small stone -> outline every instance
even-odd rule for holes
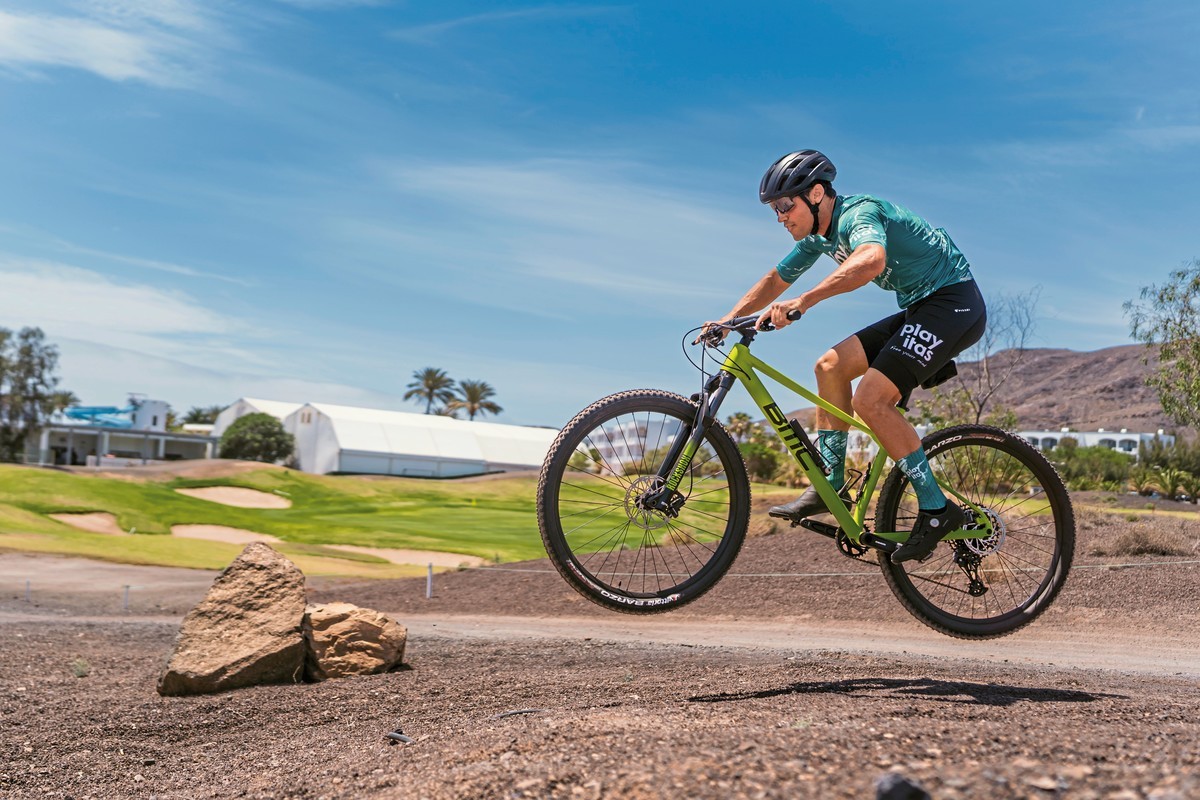
[[[1033,778],[1027,779],[1026,783],[1034,788],[1044,791],[1051,792],[1055,792],[1064,787],[1060,784],[1058,780],[1048,776],[1040,776]]]
[[[877,779],[875,783],[876,793],[876,800],[931,800],[931,797],[921,784],[896,772],[890,772]]]

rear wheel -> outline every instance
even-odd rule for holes
[[[690,434],[698,406],[678,395],[654,390],[621,392],[592,404],[567,424],[551,447],[540,475],[537,497],[539,528],[549,557],[563,577],[584,596],[601,605],[624,612],[649,613],[674,609],[703,595],[724,575],[739,551],[747,529],[750,506],[750,487],[742,457],[730,435],[716,422],[709,427],[683,477],[669,511],[658,510],[646,501],[663,487],[658,474],[673,441]]]
[[[990,638],[1010,633],[1032,621],[1048,607],[1064,584],[1074,555],[1075,525],[1070,498],[1060,476],[1042,454],[1023,439],[999,429],[978,425],[952,427],[928,436],[923,443],[934,474],[983,511],[983,518],[972,524],[991,526],[989,538],[942,541],[927,561],[892,564],[885,552],[878,556],[889,587],[911,613],[927,625],[949,635],[965,638]],[[891,472],[881,491],[876,521],[878,531],[910,531],[919,509],[907,475],[898,467]],[[950,503],[959,501],[948,493]]]

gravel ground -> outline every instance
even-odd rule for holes
[[[366,583],[310,581],[313,600],[346,600],[414,620],[405,670],[314,685],[257,687],[204,698],[159,698],[154,684],[172,648],[180,614],[201,596],[210,576],[184,571],[172,590],[169,571],[148,573],[128,612],[95,585],[100,578],[137,584],[138,567],[91,568],[91,592],[70,584],[71,559],[41,559],[46,580],[31,603],[6,585],[0,596],[0,797],[596,798],[871,797],[875,780],[893,770],[921,783],[937,798],[1200,798],[1200,634],[1194,625],[1200,603],[1200,571],[1185,552],[1200,539],[1200,524],[1174,517],[1150,523],[1180,540],[1180,555],[1092,555],[1143,522],[1081,526],[1078,566],[1054,607],[1027,630],[992,644],[993,658],[845,648],[730,644],[702,636],[707,626],[734,625],[747,632],[790,624],[926,635],[889,594],[876,567],[832,554],[827,540],[792,532],[752,538],[729,576],[706,599],[654,621],[698,632],[692,643],[601,635],[626,618],[594,607],[576,595],[542,562],[439,574],[427,600],[424,580]],[[1021,661],[1022,649],[1058,636],[1102,642],[1136,640],[1143,660],[1155,664],[1156,644],[1194,656],[1183,669],[1104,670]],[[578,622],[570,637],[438,634],[427,622],[467,614],[528,620],[561,615]],[[384,735],[398,729],[414,741],[391,745]],[[0,556],[0,566],[26,556]]]

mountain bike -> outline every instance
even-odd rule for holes
[[[929,559],[893,564],[888,556],[908,538],[917,514],[917,499],[903,470],[893,466],[874,433],[865,425],[750,353],[758,316],[731,319],[721,326],[741,338],[725,352],[711,327],[701,336],[701,361],[702,390],[689,398],[662,390],[623,391],[590,404],[564,427],[548,451],[537,486],[539,531],[551,561],[568,583],[588,599],[612,610],[634,613],[664,612],[698,599],[726,574],[743,544],[749,524],[751,485],[738,444],[716,417],[734,383],[741,383],[833,514],[836,525],[807,518],[794,524],[833,539],[842,555],[861,560],[874,553],[889,587],[905,608],[925,624],[950,636],[978,639],[1007,635],[1035,619],[1055,599],[1069,572],[1074,552],[1075,524],[1070,497],[1059,475],[1043,454],[1019,436],[997,428],[975,424],[953,426],[927,435],[922,442],[942,491],[965,511],[965,524],[944,536]],[[871,438],[879,450],[865,471],[840,496],[827,479],[821,455],[800,424],[783,413],[760,376],[767,377]],[[721,355],[720,367],[710,374],[704,363],[711,349]]]

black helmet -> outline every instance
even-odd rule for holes
[[[815,150],[804,150],[788,154],[780,158],[767,170],[760,184],[760,202],[767,203],[780,198],[799,195],[816,182],[821,181],[832,182],[836,176],[836,169],[826,156]]]

